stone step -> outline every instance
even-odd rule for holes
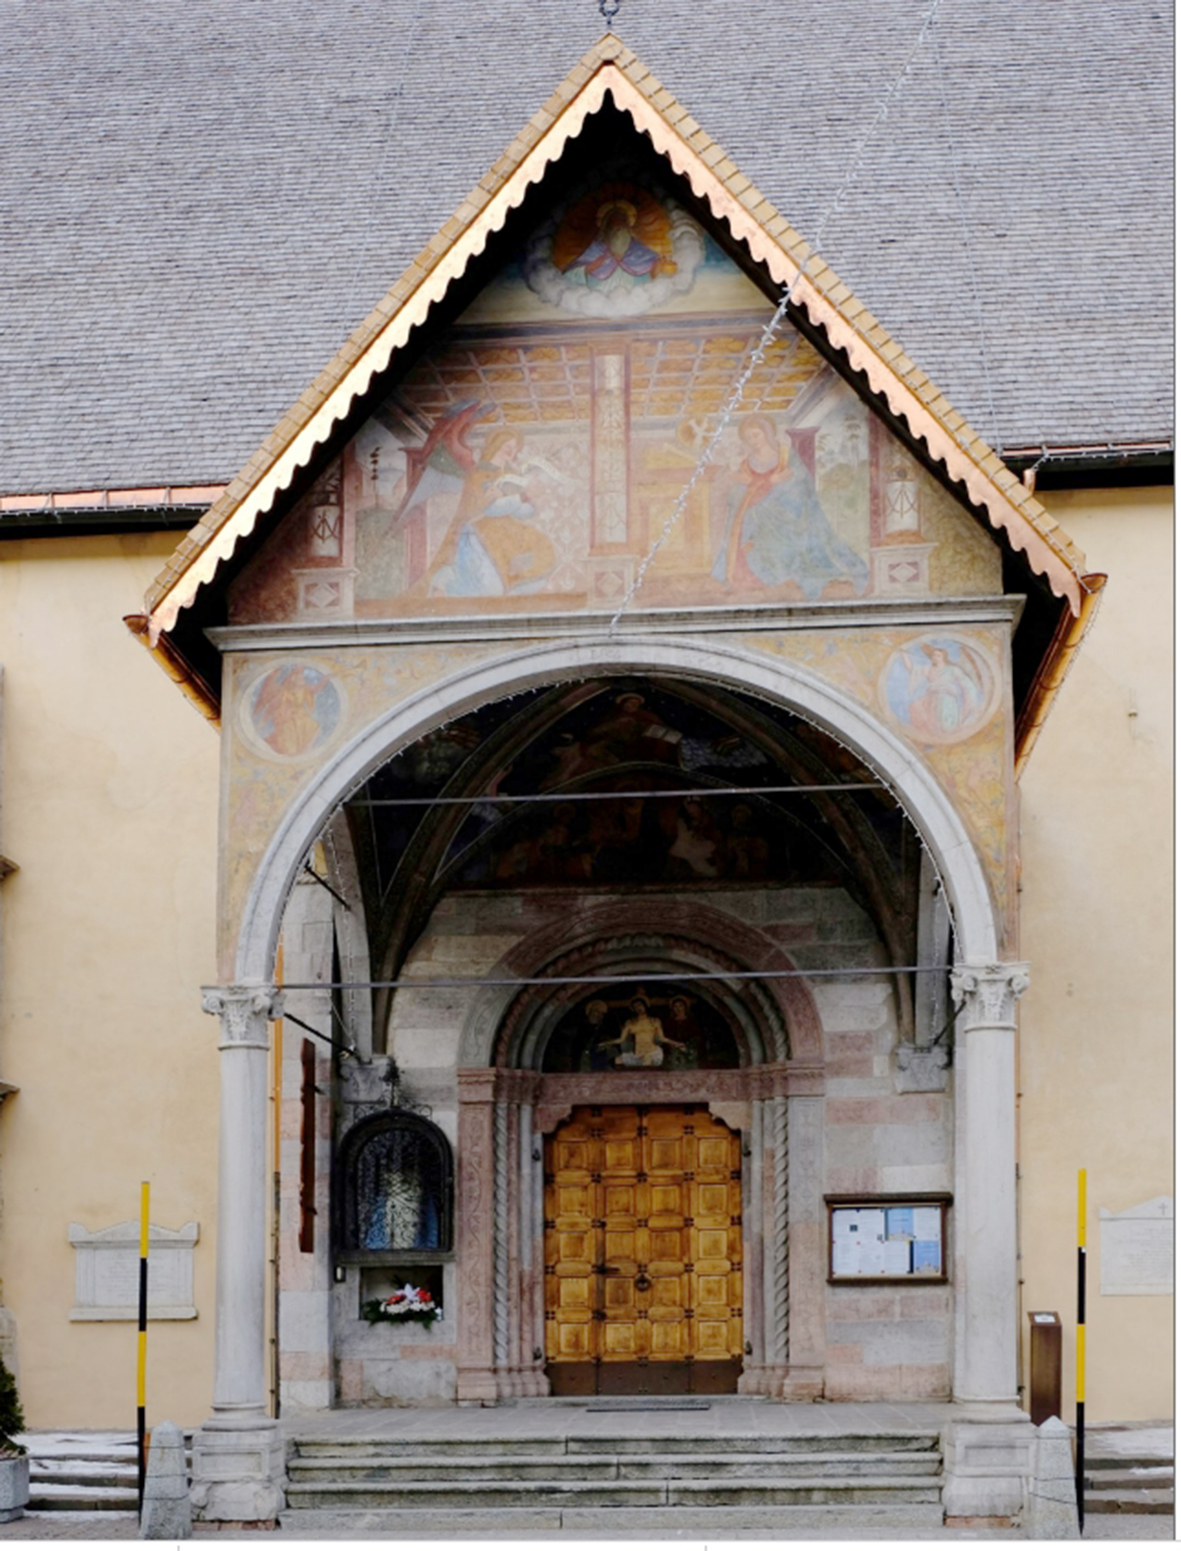
[[[137,1492],[134,1481],[130,1488],[102,1486],[75,1486],[42,1481],[30,1483],[29,1509],[34,1512],[87,1513],[100,1513],[135,1510],[137,1506]]]
[[[338,1436],[299,1435],[292,1440],[296,1457],[379,1456],[449,1455],[470,1460],[486,1455],[540,1456],[699,1453],[714,1455],[723,1453],[789,1455],[832,1452],[881,1453],[939,1452],[939,1432],[900,1431],[896,1432],[730,1435],[716,1433],[633,1436],[564,1436],[560,1431],[531,1437],[465,1437],[420,1435],[408,1438],[362,1437],[343,1440]]]
[[[1158,1488],[1127,1489],[1113,1492],[1088,1490],[1084,1492],[1085,1511],[1087,1515],[1136,1514],[1172,1515],[1174,1508],[1174,1493],[1172,1487]]]
[[[539,1480],[574,1477],[584,1480],[639,1480],[720,1477],[766,1479],[771,1472],[777,1480],[800,1476],[847,1477],[926,1477],[940,1473],[941,1458],[937,1451],[876,1454],[843,1452],[788,1454],[707,1454],[481,1455],[474,1459],[435,1454],[353,1458],[348,1454],[291,1459],[288,1472],[293,1484],[344,1481],[397,1483],[398,1479],[445,1480]]]
[[[30,1465],[30,1481],[32,1489],[42,1484],[87,1488],[137,1488],[137,1471],[134,1463],[126,1467],[96,1464],[93,1468],[80,1468],[75,1461],[58,1467],[33,1461]]]
[[[370,1536],[431,1538],[444,1535],[486,1540],[525,1536],[637,1540],[647,1538],[736,1539],[749,1533],[779,1540],[811,1538],[816,1532],[850,1531],[846,1538],[857,1539],[867,1524],[863,1505],[810,1505],[805,1506],[653,1508],[546,1507],[399,1509],[287,1508],[279,1518],[282,1532],[303,1540]],[[942,1530],[943,1507],[937,1502],[874,1506],[872,1523],[875,1531]]]
[[[387,1509],[432,1508],[452,1510],[467,1508],[576,1508],[752,1507],[854,1503],[868,1505],[939,1503],[941,1496],[941,1481],[901,1481],[890,1478],[803,1478],[787,1481],[771,1478],[757,1482],[702,1480],[588,1482],[568,1480],[535,1480],[526,1483],[410,1480],[388,1485],[377,1482],[325,1482],[287,1487],[289,1508]]]
[[[1171,1488],[1174,1484],[1174,1472],[1172,1464],[1162,1464],[1157,1466],[1128,1469],[1094,1470],[1085,1466],[1084,1481],[1087,1489],[1093,1488],[1106,1491],[1121,1490],[1125,1488]]]

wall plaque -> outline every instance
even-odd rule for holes
[[[1171,1197],[1161,1196],[1117,1213],[1099,1209],[1100,1295],[1170,1296],[1173,1291],[1174,1204]]]
[[[76,1305],[68,1315],[71,1321],[109,1321],[138,1319],[139,1253],[139,1223],[133,1219],[93,1232],[76,1223],[69,1224],[68,1237],[76,1252]],[[148,1319],[160,1320],[197,1318],[197,1311],[193,1303],[193,1250],[199,1231],[197,1222],[190,1222],[176,1230],[154,1225],[149,1226],[148,1285]]]

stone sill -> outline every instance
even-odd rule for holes
[[[134,1306],[94,1306],[90,1307],[77,1307],[71,1310],[68,1317],[71,1322],[85,1322],[138,1321],[138,1308]],[[191,1320],[199,1317],[195,1306],[149,1305],[146,1316],[149,1321],[172,1320]]]

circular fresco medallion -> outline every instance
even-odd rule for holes
[[[1000,685],[995,668],[975,644],[957,635],[939,633],[920,637],[896,649],[887,660],[879,681],[879,700],[889,715],[914,741],[934,745],[958,743],[978,732],[993,715],[1000,697]]]
[[[302,660],[269,667],[247,687],[240,708],[240,724],[248,742],[264,756],[284,761],[302,760],[327,745],[343,721],[344,692],[326,671],[312,663]]]

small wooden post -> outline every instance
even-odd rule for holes
[[[1086,1169],[1080,1169],[1078,1175],[1077,1317],[1076,1326],[1076,1499],[1080,1536],[1083,1530],[1085,1519],[1085,1335],[1086,1313]]]

